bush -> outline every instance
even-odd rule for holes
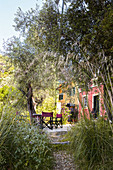
[[[5,116],[5,114],[1,122],[0,123],[0,132],[1,130],[0,139],[0,169],[15,169],[19,170],[24,169],[33,169],[31,170],[40,169],[51,169],[52,165],[52,156],[51,147],[48,139],[46,135],[47,134],[41,133],[43,132],[32,125],[31,126],[28,122],[24,121],[21,122],[13,116]]]
[[[61,108],[63,109],[61,111],[63,119],[63,124],[66,124],[70,118],[70,110],[65,106]]]
[[[99,119],[95,121],[86,119],[87,120],[82,120],[73,127],[69,133],[68,136],[71,142],[70,146],[75,159],[75,163],[78,164],[79,168],[86,169],[110,169],[108,170],[112,169],[113,165],[113,156],[112,158],[113,152],[113,138],[111,129],[108,122],[107,122],[100,118],[101,119]]]

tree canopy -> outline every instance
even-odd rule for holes
[[[113,74],[112,65],[113,48],[112,44],[113,40],[113,4],[111,0],[92,0],[94,1],[86,0],[72,0],[62,1],[62,9],[57,1],[47,0],[40,11],[37,7],[26,12],[24,12],[19,8],[14,19],[15,23],[15,30],[20,32],[20,39],[14,37],[7,44],[6,53],[14,64],[15,68],[15,76],[20,86],[25,89],[27,84],[31,82],[33,86],[39,89],[50,86],[53,87],[53,84],[58,77],[67,81],[72,80],[78,82],[78,86],[84,86],[88,88],[89,81],[93,78],[98,77],[98,85],[103,82],[108,100],[107,104],[109,108],[113,108],[113,98],[112,100],[113,92],[112,86],[113,82],[112,75]]]

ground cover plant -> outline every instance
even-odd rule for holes
[[[31,170],[40,169],[51,169],[52,165],[52,159],[53,161],[52,154],[52,149],[46,134],[45,134],[35,126],[29,124],[26,120],[20,121],[19,120],[19,119],[12,115],[13,116],[5,114],[0,123],[0,132],[1,130],[0,137],[0,169],[18,169],[16,170],[23,169],[33,169]]]
[[[79,168],[86,169],[112,169],[113,165],[113,136],[112,132],[111,127],[108,122],[101,118],[97,120],[96,121],[87,119],[79,121],[71,130],[68,135],[69,135],[68,138],[70,141],[70,147],[73,154],[74,155],[75,163],[78,164]]]

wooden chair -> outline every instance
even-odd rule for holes
[[[42,127],[43,129],[45,124],[48,128],[53,129],[53,112],[42,112],[41,121]]]
[[[55,128],[59,127],[58,126],[58,125],[62,128],[63,127],[62,114],[57,114],[55,120]]]

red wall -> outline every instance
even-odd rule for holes
[[[92,110],[93,108],[93,96],[100,94],[99,95],[99,114],[100,116],[104,116],[105,114],[105,112],[103,100],[104,91],[103,90],[103,85],[100,85],[99,89],[97,86],[95,86],[91,85],[90,88],[89,92],[87,93],[85,92],[84,90],[82,93],[80,88],[79,97],[79,120],[81,116],[81,114],[84,115],[84,114],[89,118],[90,118],[89,109],[91,113]],[[87,94],[87,99],[88,103],[88,107],[84,107],[84,109],[82,109],[83,107],[82,108],[83,104],[82,106],[83,102],[83,96],[85,95]]]

